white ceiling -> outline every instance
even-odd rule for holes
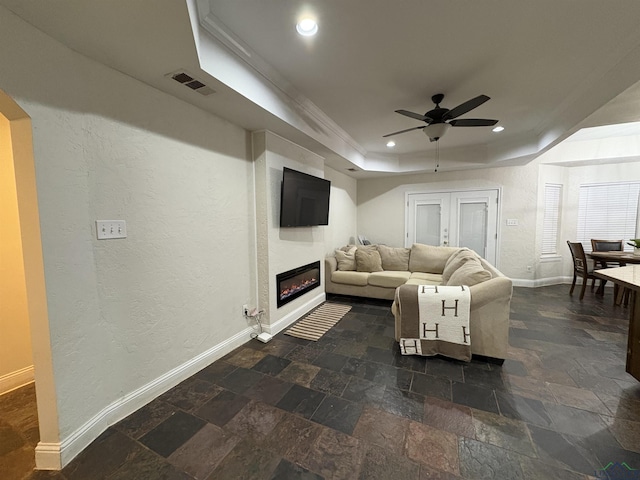
[[[451,108],[482,93],[492,99],[461,118],[496,118],[506,130],[497,135],[488,127],[452,128],[439,142],[442,170],[525,163],[583,127],[640,120],[639,95],[640,61],[640,3],[636,0],[583,0],[579,2],[564,0],[402,0],[305,0],[117,0],[106,2],[79,0],[0,0],[0,4],[41,30],[80,53],[251,130],[269,129],[326,157],[329,165],[344,172],[349,166],[357,170],[353,177],[431,170],[436,148],[420,130],[394,136],[397,146],[389,151],[382,135],[421,124],[393,111],[402,108],[423,114],[432,108],[431,95],[445,93],[443,107]],[[206,98],[169,79],[166,74],[184,68],[217,91]],[[318,17],[319,35],[309,40],[296,35],[295,22],[303,12]]]

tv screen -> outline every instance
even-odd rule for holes
[[[284,167],[281,194],[280,227],[296,227],[307,226],[328,225],[330,188],[331,182],[327,180]]]

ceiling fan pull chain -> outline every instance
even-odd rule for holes
[[[438,172],[439,164],[439,143],[440,142],[436,141],[436,165],[434,173],[436,173]]]

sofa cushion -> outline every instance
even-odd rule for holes
[[[369,285],[392,288],[396,288],[409,280],[411,273],[407,271],[388,271],[386,270],[381,272],[374,272],[369,275],[368,280]]]
[[[442,273],[443,284],[446,285],[451,275],[464,264],[469,261],[475,261],[479,263],[476,254],[471,249],[463,248],[451,255],[447,261],[445,265],[444,269]]]
[[[386,271],[409,271],[409,265],[410,249],[406,248],[401,248],[389,247],[385,245],[377,245],[382,261],[382,268]]]
[[[423,281],[427,284],[442,284],[442,275],[433,273],[413,272],[410,277],[411,280]],[[419,282],[412,284],[420,284]]]
[[[492,277],[491,273],[485,269],[479,262],[468,261],[452,273],[446,285],[463,285],[472,286],[491,279]]]
[[[356,251],[355,255],[356,261],[356,270],[359,272],[375,272],[382,271],[383,269],[380,255],[377,249],[361,248],[359,247]]]
[[[409,270],[413,272],[442,273],[446,262],[451,255],[460,249],[453,247],[439,247],[415,243],[411,247],[409,266]]]
[[[355,253],[357,249],[357,246],[352,246],[352,248],[347,251],[340,249],[335,250],[335,255],[337,263],[337,269],[341,271],[356,271],[356,264]]]
[[[408,285],[441,285],[441,284],[440,280],[436,281],[424,279],[411,278],[405,283]]]
[[[365,272],[347,271],[334,271],[331,275],[331,281],[335,283],[359,286],[366,286],[368,283],[368,278],[370,274]]]

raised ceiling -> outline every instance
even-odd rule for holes
[[[421,125],[419,121],[393,113],[397,108],[422,113],[433,108],[430,97],[438,92],[446,95],[441,105],[450,108],[482,93],[492,99],[461,118],[496,118],[506,131],[494,134],[490,128],[451,128],[439,144],[444,169],[523,164],[576,131],[587,117],[598,124],[640,120],[636,102],[621,94],[640,80],[640,3],[636,0],[617,0],[614,5],[600,0],[564,1],[552,0],[520,1],[380,0],[318,1],[268,0],[148,0],[101,2],[81,0],[0,0],[1,4],[41,30],[80,53],[251,130],[269,129],[326,157],[329,165],[342,171],[354,167],[356,176],[430,171],[436,148],[420,130],[398,135],[395,149],[388,150],[383,134]],[[212,96],[201,96],[165,76],[183,68],[217,91]],[[308,39],[296,35],[295,23],[302,13],[315,15],[319,23],[318,36]]]

